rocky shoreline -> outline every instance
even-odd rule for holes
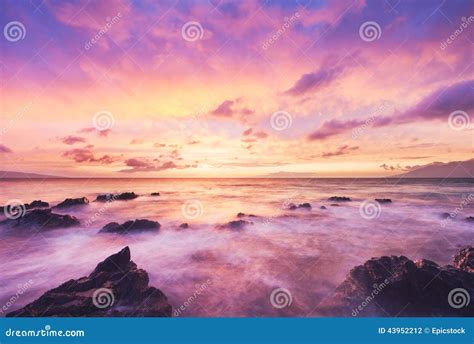
[[[373,316],[392,317],[396,316],[421,317],[474,316],[474,301],[462,307],[455,307],[456,298],[450,299],[453,290],[464,290],[469,298],[474,292],[474,247],[466,246],[458,251],[453,259],[452,265],[441,266],[425,258],[415,262],[404,256],[384,256],[370,259],[363,264],[353,268],[331,296],[323,303],[322,312],[328,316]],[[6,314],[10,317],[36,317],[41,316],[64,317],[78,317],[101,316],[113,317],[134,316],[167,317],[172,316],[172,307],[164,293],[149,285],[148,273],[140,268],[130,259],[130,248],[126,247],[98,264],[89,276],[67,281],[56,288],[49,290],[36,300],[22,308]],[[80,220],[74,216],[56,213],[52,210],[86,206],[90,203],[86,197],[76,198],[66,198],[63,202],[51,207],[45,202],[39,200],[23,206],[24,211],[19,217],[13,216],[0,221],[0,226],[19,233],[34,229],[39,231],[80,226]],[[98,233],[121,235],[145,232],[158,234],[162,228],[159,222],[146,219],[134,219],[122,223],[111,222],[102,227]],[[236,232],[251,230],[256,221],[265,221],[265,217],[239,212],[234,220],[215,225],[215,229]],[[133,192],[111,194],[101,194],[96,197],[97,202],[127,201],[140,197]],[[301,211],[309,214],[315,211],[328,211],[324,204],[315,209],[309,202],[289,204],[282,211]],[[338,206],[342,203],[353,202],[349,196],[331,196],[325,205]],[[378,204],[391,204],[393,200],[386,198],[376,198]],[[174,230],[185,230],[192,227],[187,223],[182,223]],[[5,215],[13,209],[8,206],[1,207]],[[155,197],[161,195],[157,192],[149,195]],[[470,223],[471,216],[465,219]]]

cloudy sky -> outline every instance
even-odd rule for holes
[[[474,83],[473,49],[474,23],[472,0],[437,0],[415,1],[384,0],[326,1],[318,0],[282,1],[133,1],[121,0],[91,1],[21,1],[7,0],[0,3],[1,44],[0,169],[70,176],[99,177],[238,177],[271,175],[360,176],[388,176],[435,161],[467,160],[473,157]]]

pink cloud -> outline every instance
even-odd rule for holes
[[[61,140],[64,144],[71,145],[75,144],[76,143],[82,143],[86,142],[86,139],[82,137],[71,135],[61,138]]]

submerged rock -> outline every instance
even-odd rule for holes
[[[149,195],[153,196],[160,196],[160,193],[158,192],[154,192]]]
[[[324,205],[319,208],[324,210],[327,209],[326,206],[325,207]]]
[[[249,217],[256,218],[257,216],[253,214],[250,214],[246,215],[245,213],[239,212],[237,215],[238,218]]]
[[[189,227],[188,223],[183,223],[179,225],[180,230],[181,229],[185,229],[189,228]]]
[[[474,303],[465,300],[474,293],[473,248],[469,247],[459,251],[455,258],[455,266],[439,266],[434,262],[427,260],[413,261],[403,256],[385,256],[368,260],[365,264],[353,268],[346,279],[337,289],[329,301],[329,309],[332,316],[393,316],[406,317],[473,316],[474,312]],[[454,293],[459,293],[455,297]]]
[[[75,217],[70,215],[63,215],[52,213],[52,209],[34,209],[29,211],[28,211],[22,216],[16,219],[7,219],[0,222],[0,225],[5,225],[9,226],[13,228],[30,229],[39,229],[46,230],[60,228],[70,227],[75,226],[80,224],[79,220]]]
[[[90,275],[76,280],[72,279],[55,288],[48,291],[35,301],[18,310],[8,313],[6,317],[170,317],[172,313],[172,308],[163,292],[156,288],[150,287],[148,273],[144,270],[138,269],[136,264],[130,260],[130,251],[128,246],[119,252],[110,256],[100,263]]]
[[[242,220],[234,220],[236,221],[231,221],[225,224],[219,225],[218,228],[219,229],[240,230],[244,229],[247,225],[253,225],[253,222]]]
[[[392,200],[387,198],[384,198],[380,199],[375,199],[375,201],[377,201],[379,203],[384,204],[388,203],[392,203]]]
[[[335,202],[345,202],[352,201],[352,199],[348,197],[342,196],[333,196],[328,198],[328,201]]]
[[[107,233],[111,233],[126,234],[130,232],[154,231],[159,229],[161,225],[158,222],[145,219],[135,219],[137,220],[126,221],[125,223],[121,224],[114,222],[109,223],[102,228],[99,232]]]
[[[102,194],[97,196],[96,201],[104,202],[118,200],[130,200],[134,199],[138,197],[138,195],[133,192],[124,192],[126,193],[106,194]]]
[[[468,216],[470,217],[466,217],[466,221],[470,222],[474,222],[474,216]]]
[[[74,198],[68,198],[66,199],[62,202],[55,206],[57,208],[64,208],[68,207],[81,205],[85,205],[89,203],[89,200],[85,197],[80,197],[82,198],[78,198],[72,199]]]
[[[301,208],[310,210],[311,208],[311,207],[310,203],[303,203],[298,205],[298,206],[292,203],[291,202],[288,206],[288,209],[291,210],[297,210],[295,209]]]

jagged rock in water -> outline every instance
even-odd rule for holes
[[[66,199],[62,202],[55,206],[57,208],[64,208],[74,206],[85,205],[89,203],[89,200],[85,197],[80,197],[82,198],[78,198],[72,199],[74,198],[68,198]]]
[[[114,222],[109,223],[102,228],[99,232],[107,233],[111,233],[126,234],[132,232],[155,231],[159,230],[160,226],[162,226],[158,222],[145,219],[135,219],[137,220],[126,221],[125,223],[121,224]]]
[[[172,308],[163,292],[156,288],[150,287],[148,274],[145,270],[139,269],[135,263],[130,260],[130,251],[128,246],[119,252],[110,256],[100,263],[89,276],[80,278],[76,280],[72,279],[55,288],[48,291],[35,301],[18,310],[8,313],[6,317],[170,317],[172,313]]]
[[[52,209],[35,209],[27,211],[23,215],[16,219],[7,219],[0,222],[0,225],[5,225],[9,226],[13,228],[30,229],[38,229],[45,230],[70,227],[79,225],[80,224],[79,220],[75,217],[70,215],[63,215],[52,213]]]
[[[466,302],[470,295],[474,295],[473,248],[468,247],[459,251],[454,260],[455,266],[439,266],[434,262],[424,259],[415,262],[403,256],[385,256],[368,260],[365,264],[353,268],[343,283],[338,287],[333,295],[325,304],[323,311],[334,316],[384,316],[449,317],[459,317],[474,316],[474,302]]]
[[[133,192],[124,192],[126,193],[108,194],[102,194],[97,196],[96,201],[104,202],[118,200],[130,200],[134,199],[138,197],[138,195]]]
[[[352,199],[348,197],[342,196],[333,196],[328,198],[328,201],[335,202],[345,202],[352,201]]]

